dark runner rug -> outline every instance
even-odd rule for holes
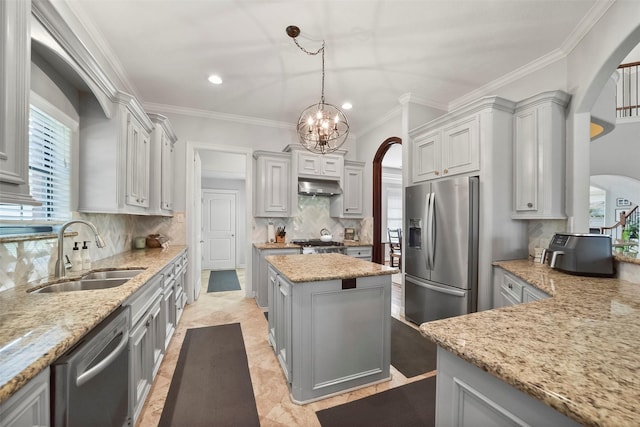
[[[437,353],[437,346],[432,342],[424,337],[415,329],[392,317],[391,328],[391,365],[408,378],[423,374],[432,371],[436,369]]]
[[[239,290],[241,289],[237,275],[236,270],[222,270],[218,271],[211,271],[208,284],[207,292],[213,292],[228,291]]]
[[[359,427],[381,426],[410,427],[419,426],[430,427],[435,425],[435,406],[436,376],[420,380],[351,402],[316,412],[317,417],[322,427]]]
[[[260,426],[241,328],[239,323],[192,329],[187,330],[159,424],[160,427],[183,426]]]

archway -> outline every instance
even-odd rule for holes
[[[390,137],[383,142],[378,149],[374,157],[373,162],[373,240],[372,261],[380,264],[384,264],[384,249],[382,245],[381,227],[382,209],[382,161],[389,148],[395,144],[402,144],[402,139],[398,137]]]

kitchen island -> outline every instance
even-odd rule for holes
[[[479,420],[491,417],[516,424],[543,425],[573,425],[616,426],[637,425],[640,418],[640,340],[640,284],[614,278],[598,278],[569,275],[527,260],[516,260],[493,263],[499,268],[550,295],[548,299],[421,324],[421,333],[438,345],[438,380],[436,425],[478,425]],[[472,413],[474,420],[467,419]]]
[[[291,400],[295,403],[303,404],[390,379],[391,274],[398,273],[397,269],[339,254],[269,256],[265,258],[269,265],[269,292],[268,296],[269,316],[268,338],[280,363],[289,386]]]

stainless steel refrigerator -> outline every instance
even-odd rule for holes
[[[469,313],[477,310],[478,276],[479,183],[478,177],[459,177],[407,187],[405,191],[405,246],[403,256],[405,260],[405,318],[418,324],[425,322]]]

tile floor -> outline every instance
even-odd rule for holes
[[[186,329],[239,322],[243,332],[252,382],[261,426],[319,426],[315,411],[355,400],[392,388],[435,375],[435,371],[408,379],[391,366],[392,380],[301,406],[291,403],[283,374],[274,354],[267,341],[267,321],[253,299],[244,297],[244,291],[206,293],[209,271],[203,271],[201,297],[193,304],[187,306],[169,346],[166,354],[136,426],[157,426],[159,421],[185,333]],[[401,286],[395,284],[392,289],[392,315],[400,319]],[[241,285],[244,289],[244,270],[237,270]],[[401,275],[394,275],[393,282],[399,281]]]

